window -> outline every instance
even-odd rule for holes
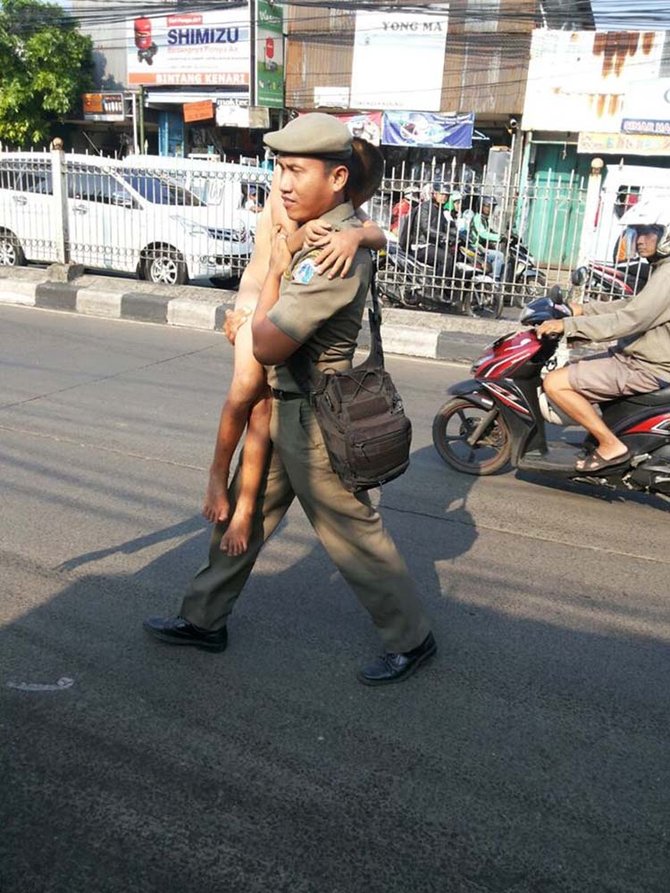
[[[168,180],[145,174],[121,172],[120,177],[144,198],[151,203],[163,205],[198,207],[204,205],[194,193]]]

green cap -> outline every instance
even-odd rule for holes
[[[333,116],[322,113],[310,113],[296,117],[280,130],[268,133],[264,138],[264,144],[276,153],[303,156],[313,156],[337,160],[350,158],[352,154],[352,137],[346,125]]]

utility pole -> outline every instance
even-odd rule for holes
[[[140,84],[138,94],[138,118],[139,140],[139,150],[140,154],[145,154],[145,133],[144,110],[144,86]]]

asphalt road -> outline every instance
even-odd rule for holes
[[[419,582],[441,650],[435,660],[407,683],[381,690],[359,686],[354,671],[380,647],[370,623],[325,556],[298,508],[293,510],[263,554],[230,624],[230,647],[222,656],[171,648],[144,639],[140,622],[148,613],[172,613],[207,544],[207,529],[198,512],[221,399],[231,376],[230,351],[219,334],[0,306],[0,458],[2,475],[0,641],[0,890],[4,893],[407,893],[591,893],[666,893],[670,878],[668,719],[670,715],[667,503],[644,497],[621,498],[504,475],[478,481],[447,470],[432,448],[430,426],[448,383],[468,375],[466,368],[406,359],[388,362],[416,426],[412,468],[382,493],[383,516]]]

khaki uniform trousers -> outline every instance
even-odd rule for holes
[[[207,629],[219,629],[224,625],[252,569],[262,545],[275,529],[296,496],[328,553],[371,617],[388,651],[403,652],[413,649],[424,640],[430,629],[405,564],[366,494],[354,495],[347,491],[331,468],[319,426],[306,399],[300,398],[281,402],[274,400],[271,422],[272,458],[257,503],[248,550],[240,556],[231,557],[221,552],[219,546],[226,524],[215,525],[208,560],[196,575],[183,602],[180,614],[194,624]],[[232,489],[232,503],[239,486],[239,468]]]

